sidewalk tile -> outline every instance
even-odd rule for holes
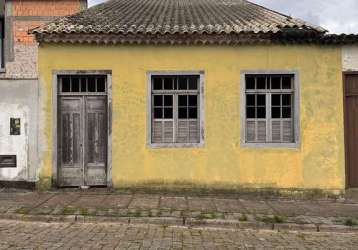
[[[162,196],[160,202],[160,208],[163,209],[167,209],[182,210],[186,210],[188,209],[187,202],[185,198],[186,197],[172,197]]]
[[[160,197],[159,196],[145,195],[135,195],[133,200],[132,201],[129,205],[129,208],[133,208],[148,209],[154,209],[158,208],[159,205],[159,201]]]
[[[214,204],[213,199],[209,198],[190,197],[188,198],[189,210],[192,211],[216,211],[215,202]]]
[[[238,200],[234,199],[213,199],[214,202],[218,211],[221,212],[229,212],[233,213],[234,212],[239,213],[243,213],[247,212],[245,208]]]

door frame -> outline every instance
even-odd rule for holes
[[[344,142],[345,162],[345,185],[346,189],[349,189],[350,187],[349,179],[350,171],[348,162],[348,156],[349,158],[347,147],[348,149],[348,127],[347,114],[346,95],[346,77],[351,75],[355,75],[358,76],[358,71],[344,71],[342,75],[343,81],[343,106],[344,132]]]
[[[58,158],[58,135],[58,121],[59,117],[58,100],[58,76],[63,75],[106,75],[107,79],[107,137],[108,135],[107,142],[107,187],[113,187],[112,178],[112,70],[53,70],[52,73],[52,185],[58,187],[58,178],[59,164],[60,162]]]

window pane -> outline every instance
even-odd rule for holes
[[[262,107],[264,108],[261,107],[259,108],[257,108],[257,118],[266,118],[266,108]]]
[[[167,90],[173,90],[173,78],[164,78],[164,89]]]
[[[154,98],[154,106],[163,106],[163,96],[159,95],[155,95]]]
[[[82,78],[81,81],[81,92],[87,92],[87,86],[86,88],[87,84],[87,79],[86,78]]]
[[[80,81],[79,83],[80,79],[78,78],[72,78],[72,90],[70,91],[75,92],[79,92],[80,90]]]
[[[273,118],[281,118],[281,108],[279,107],[273,107],[272,110],[272,115],[271,113],[272,117]]]
[[[255,95],[247,95],[246,98],[246,102],[247,106],[255,106]]]
[[[164,108],[164,118],[167,119],[172,119],[173,117],[173,109],[171,108]]]
[[[266,106],[266,96],[264,95],[257,95],[257,105],[260,106]]]
[[[287,77],[283,77],[282,80],[282,89],[291,89],[291,82],[292,78],[289,76],[285,76]]]
[[[189,77],[189,88],[190,90],[194,90],[198,89],[198,78],[196,77]]]
[[[290,106],[291,104],[291,95],[287,94],[283,95],[282,96],[282,105],[286,106]]]
[[[197,96],[195,95],[189,95],[189,106],[197,106]]]
[[[164,98],[164,106],[173,106],[173,96],[171,95],[165,95]]]
[[[256,118],[255,112],[255,108],[249,107],[248,106],[246,113],[247,112],[246,116],[248,117],[246,118]]]
[[[285,108],[282,108],[282,117],[285,118],[291,118],[291,108],[287,107],[283,107]]]
[[[273,94],[271,98],[272,98],[272,105],[275,106],[280,106],[281,104],[281,95],[277,94]]]
[[[188,102],[187,104],[187,95],[179,95],[178,98],[178,105],[181,106],[187,106]]]
[[[153,81],[153,89],[155,90],[159,90],[163,89],[162,84],[162,78],[154,78]]]
[[[246,77],[246,89],[255,89],[255,77]]]
[[[163,113],[162,108],[154,108],[154,118],[157,119],[162,119],[163,115]]]
[[[187,82],[187,78],[185,77],[179,77],[179,81],[178,85],[179,83],[178,89],[181,90],[187,90],[188,88]]]
[[[257,77],[257,89],[266,89],[266,77]]]
[[[275,76],[276,77],[271,77],[271,89],[280,89],[281,87],[281,77]]]
[[[96,90],[96,84],[95,79],[94,77],[90,77],[89,79],[88,77],[88,92],[95,92]]]
[[[189,108],[189,119],[197,119],[197,108]]]
[[[105,92],[105,79],[104,77],[101,77],[97,78],[97,92]]]
[[[178,113],[178,118],[181,119],[187,119],[187,108],[179,108]]]
[[[66,77],[67,78],[62,78],[62,92],[69,92],[71,91],[70,86],[70,78]]]

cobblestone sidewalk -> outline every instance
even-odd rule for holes
[[[278,232],[266,230],[249,230],[197,228],[192,228],[172,226],[168,227],[149,225],[135,225],[107,223],[51,223],[11,221],[0,221],[0,249],[134,249],[220,249],[245,249],[249,250],[258,249],[323,249],[342,250],[357,249],[358,241],[358,234],[354,233],[334,233]]]
[[[358,205],[355,201],[313,200],[258,199],[257,197],[233,198],[225,198],[213,196],[200,197],[141,194],[127,194],[112,192],[48,192],[44,193],[30,192],[11,192],[4,190],[0,193],[0,218],[5,219],[31,220],[35,221],[94,222],[119,222],[128,224],[137,223],[195,226],[206,226],[240,228],[250,228],[288,230],[331,231],[358,231]]]

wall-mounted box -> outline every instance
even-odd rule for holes
[[[21,123],[20,118],[10,118],[10,135],[20,135],[21,133]]]
[[[16,168],[17,166],[17,160],[16,155],[0,155],[0,168]]]

